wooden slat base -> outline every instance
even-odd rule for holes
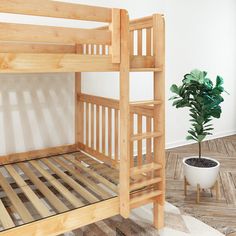
[[[117,194],[117,188],[118,180],[113,176],[118,175],[118,170],[112,168],[92,158],[81,152],[75,152],[70,154],[60,155],[15,163],[0,166],[0,208],[1,212],[0,217],[0,236],[5,235],[55,235],[78,227],[119,213],[119,202]],[[98,214],[102,209],[104,210],[104,214]],[[100,170],[105,168],[106,174]],[[107,205],[104,200],[108,201]]]

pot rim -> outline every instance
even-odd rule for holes
[[[211,160],[217,163],[217,165],[213,167],[199,167],[190,165],[186,163],[186,159],[187,160],[191,158],[198,158],[198,156],[191,156],[189,157],[185,157],[183,160],[183,164],[186,166],[194,168],[206,170],[207,169],[214,169],[219,167],[220,165],[219,161],[216,160],[216,159],[209,157],[207,157],[203,156],[202,158],[206,159]]]

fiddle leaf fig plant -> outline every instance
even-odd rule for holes
[[[181,108],[188,107],[190,112],[190,117],[191,127],[188,131],[188,136],[185,138],[188,140],[193,140],[198,142],[199,148],[199,158],[201,158],[201,142],[205,139],[207,135],[212,135],[213,127],[211,122],[213,118],[220,118],[222,110],[220,105],[224,100],[221,94],[225,91],[223,85],[223,78],[219,76],[216,77],[216,82],[214,85],[211,79],[207,77],[207,72],[196,69],[185,75],[180,86],[173,84],[170,89],[175,95],[169,99],[173,101],[173,106],[177,108]]]

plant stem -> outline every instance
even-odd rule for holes
[[[203,157],[202,156],[201,143],[202,142],[198,142],[199,148],[199,158]]]

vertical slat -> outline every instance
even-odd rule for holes
[[[134,142],[130,140],[130,167],[134,167]],[[134,115],[132,112],[130,115],[130,131],[131,137],[134,133]]]
[[[96,105],[96,149],[99,153],[100,149],[100,106],[98,105]]]
[[[80,72],[76,72],[75,75],[75,142],[76,144],[81,143],[83,143],[83,136],[84,130],[83,132],[84,116],[84,108],[83,103],[84,102],[80,101],[81,87],[81,74]],[[83,49],[82,45],[76,45],[76,52],[77,54],[81,54]]]
[[[104,106],[102,106],[102,153],[105,154],[106,152],[106,141],[105,143],[106,139],[106,132],[105,134],[106,130],[106,119],[105,121],[106,117],[106,111]]]
[[[151,28],[147,28],[146,31],[146,52],[147,56],[151,56]]]
[[[114,7],[112,10],[112,21],[111,25],[112,37],[112,44],[111,48],[112,56],[112,63],[120,63],[120,9],[115,9]]]
[[[89,49],[90,45],[89,47],[89,44],[86,44],[86,54],[89,55],[90,54]]]
[[[38,197],[27,184],[17,172],[14,168],[14,167],[10,165],[6,165],[5,167],[9,173],[21,189],[27,197],[38,212],[42,217],[47,217],[51,215],[53,214],[49,211],[49,210],[41,201]]]
[[[139,29],[138,32],[138,55],[140,55],[141,57],[142,53],[142,29]]]
[[[86,103],[86,145],[89,146],[89,103]]]
[[[131,138],[130,131],[130,118],[129,95],[129,70],[130,66],[129,63],[130,59],[129,54],[129,17],[127,11],[121,9],[121,53],[120,76],[120,134],[120,171],[120,175],[119,180],[120,178],[119,184],[120,212],[121,216],[127,218],[130,213],[130,195],[129,191],[130,185],[130,136]]]
[[[106,45],[102,45],[102,55],[106,55]]]
[[[99,55],[100,53],[100,45],[97,44],[96,47],[96,55]]]
[[[112,109],[110,108],[108,108],[108,156],[111,157],[112,157]]]
[[[4,229],[8,229],[14,227],[15,227],[15,225],[9,214],[1,200],[0,198],[0,220],[4,228]]]
[[[132,31],[134,30],[130,31],[130,55],[134,55],[134,31]]]
[[[90,115],[91,119],[90,117],[91,123],[91,148],[95,149],[94,148],[94,104],[91,104],[91,117]]]
[[[161,67],[164,69],[160,73],[154,72],[154,99],[156,100],[160,99],[162,102],[160,106],[154,105],[154,131],[160,131],[162,134],[162,136],[154,139],[154,162],[162,164],[162,168],[160,171],[160,177],[164,180],[165,178],[165,118],[165,74],[164,70],[165,58],[165,30],[164,19],[162,15],[157,14],[153,16],[153,41],[155,65],[156,68]],[[163,192],[158,201],[154,202],[154,225],[158,228],[162,228],[164,224],[164,213],[165,191],[165,181],[162,181],[159,185],[160,190]]]
[[[95,45],[93,44],[91,44],[91,54],[94,55],[95,53]]]
[[[142,140],[139,140],[138,143],[138,157],[137,164],[138,166],[142,166],[142,158],[143,160],[142,153]],[[138,115],[138,134],[141,134],[142,132],[142,115]]]
[[[118,111],[119,110],[115,109],[115,133],[114,131],[115,137],[114,136],[115,144],[115,160],[117,164],[118,162],[118,154],[119,156],[118,151],[118,143],[119,133],[118,128],[119,130],[119,125],[118,121],[119,123]]]
[[[150,163],[152,160],[151,145],[151,143],[152,139],[150,138],[146,140],[146,163]],[[146,117],[146,132],[151,132],[151,117]]]

